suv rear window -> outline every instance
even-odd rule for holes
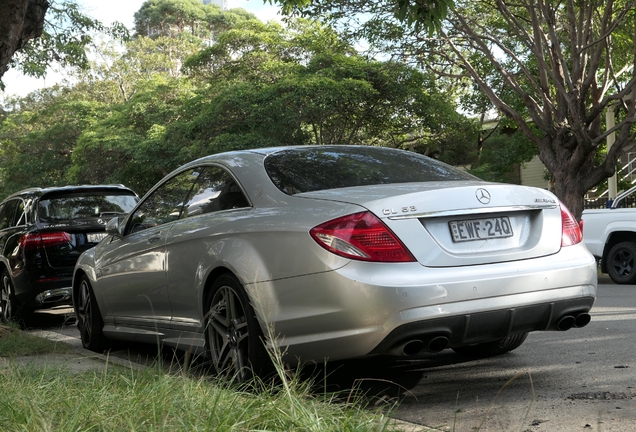
[[[90,219],[102,217],[111,217],[130,212],[137,202],[136,196],[130,194],[109,191],[105,192],[87,192],[67,194],[57,194],[53,196],[46,196],[38,202],[38,219],[42,222],[49,223],[81,219]]]
[[[264,163],[266,171],[273,182],[280,190],[290,195],[299,193],[357,186],[416,182],[478,180],[474,176],[431,158],[412,152],[379,147],[360,146],[356,147],[332,146],[284,149],[267,156]]]

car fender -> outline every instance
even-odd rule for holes
[[[79,282],[79,278],[81,274],[86,274],[92,284],[97,280],[96,276],[94,264],[95,264],[94,257],[95,252],[95,248],[91,248],[81,254],[76,263],[73,275],[73,287]]]
[[[231,272],[239,281],[245,289],[259,321],[265,331],[264,325],[271,320],[271,317],[278,316],[280,308],[279,293],[276,289],[276,280],[293,278],[327,272],[334,271],[348,264],[351,260],[327,252],[316,244],[310,246],[309,251],[313,258],[305,256],[304,259],[323,263],[320,271],[302,272],[280,278],[272,277],[271,264],[267,261],[272,258],[272,253],[266,255],[251,242],[243,239],[239,241],[233,241],[231,254],[222,254],[227,258],[221,261],[200,262],[197,274],[196,284],[200,299],[203,305],[209,288],[217,277],[226,272]]]

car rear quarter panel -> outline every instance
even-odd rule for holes
[[[310,274],[324,273],[343,266],[350,261],[327,252],[308,235],[310,228],[327,220],[360,210],[358,206],[330,203],[316,207],[307,204],[308,200],[299,200],[299,205],[282,207],[236,209],[184,219],[174,224],[168,237],[167,246],[168,292],[172,303],[175,325],[201,327],[204,313],[202,306],[206,295],[206,290],[213,282],[213,277],[221,268],[231,272],[246,286]],[[269,289],[249,292],[251,300],[260,304],[268,303],[275,308],[277,294]]]

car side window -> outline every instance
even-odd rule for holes
[[[243,192],[234,179],[226,170],[220,167],[207,166],[202,169],[198,172],[198,179],[188,200],[184,207],[181,218],[184,218],[217,211],[239,208],[250,207],[249,203]]]
[[[21,200],[15,200],[18,201],[17,206],[16,212],[14,216],[14,220],[12,224],[12,226],[18,226],[25,225],[26,223],[26,219],[25,206],[23,201]]]
[[[7,227],[4,223],[5,217],[6,202],[2,204],[0,204],[0,229],[3,229]]]
[[[18,205],[22,200],[14,199],[5,203],[0,210],[0,230],[15,226],[15,222],[16,212]]]
[[[137,232],[177,220],[180,216],[184,206],[184,203],[198,177],[198,171],[191,169],[174,176],[163,184],[144,200],[131,217],[127,232],[132,233]]]

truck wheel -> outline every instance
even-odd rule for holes
[[[616,284],[632,284],[636,283],[636,243],[632,242],[621,242],[612,247],[609,252],[607,258],[607,270],[610,277]]]

